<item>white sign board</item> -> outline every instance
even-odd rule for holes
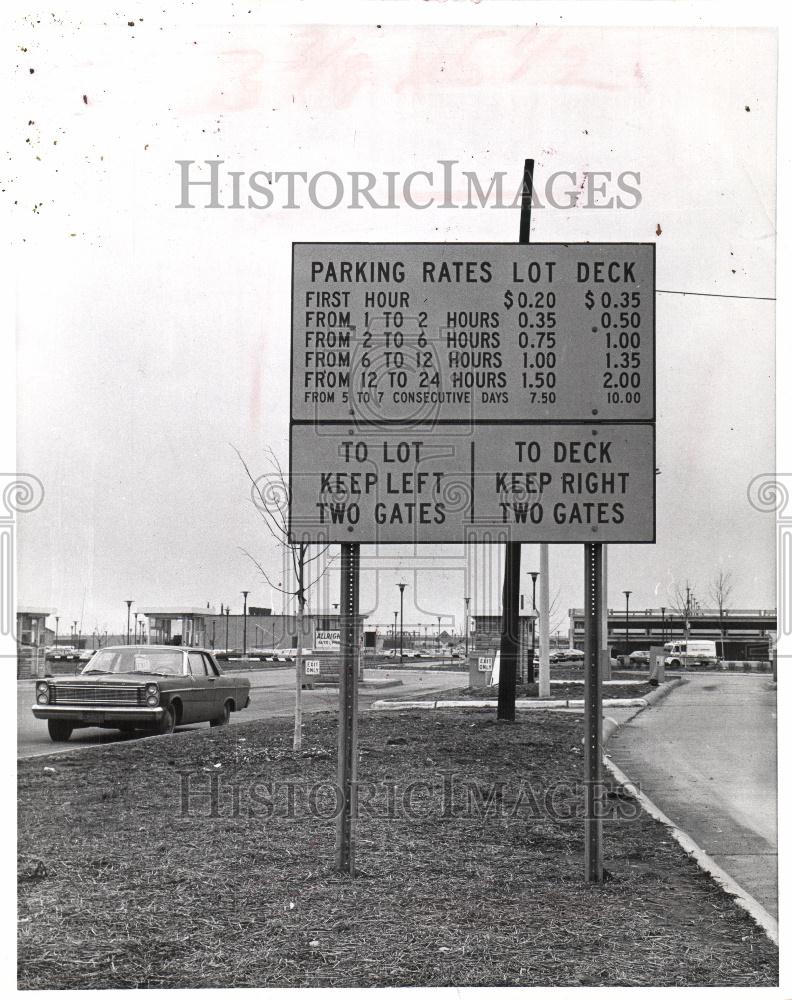
[[[292,540],[329,543],[598,542],[653,542],[655,537],[654,244],[293,244],[290,529]]]
[[[320,675],[320,660],[304,660],[304,673],[307,675]]]
[[[478,657],[478,669],[480,672],[484,672],[492,670],[493,664],[493,657]]]
[[[315,634],[315,640],[314,645],[316,649],[333,650],[340,650],[340,630],[317,630]]]
[[[654,420],[654,244],[297,244],[293,245],[292,350],[292,419],[317,423],[336,420],[411,422],[445,420]]]
[[[406,543],[426,541],[453,543],[495,540],[492,533],[507,532],[513,542],[650,542],[654,540],[654,427],[650,424],[590,424],[520,425],[479,425],[475,430],[441,426],[430,429],[416,428],[400,433],[375,427],[362,438],[336,426],[293,425],[291,433],[291,535],[321,542]]]

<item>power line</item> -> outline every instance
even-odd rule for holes
[[[724,294],[726,293],[709,293],[688,291],[656,289],[657,293],[667,294],[688,295],[702,297],[714,297],[732,299],[740,299],[762,301],[776,301],[776,297]]]

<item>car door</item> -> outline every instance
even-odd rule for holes
[[[210,718],[210,712],[209,703],[210,693],[208,689],[206,667],[202,654],[197,651],[188,651],[188,662],[189,675],[188,684],[188,700],[186,696],[184,708],[184,721],[196,722],[205,721]],[[189,699],[189,710],[187,705]]]
[[[205,652],[202,656],[204,667],[206,673],[205,680],[207,691],[207,720],[218,719],[223,713],[223,706],[227,696],[232,694],[228,684],[216,668],[211,657]]]

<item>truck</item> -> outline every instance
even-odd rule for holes
[[[709,640],[681,640],[666,643],[664,649],[666,653],[665,666],[674,669],[692,666],[702,666],[716,664],[718,660],[715,641]]]

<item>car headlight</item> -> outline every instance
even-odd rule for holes
[[[45,682],[39,682],[36,686],[36,690],[37,702],[40,704],[47,704],[49,701],[49,685]]]
[[[159,687],[155,684],[147,684],[145,688],[146,700],[147,706],[154,707],[159,704]]]

